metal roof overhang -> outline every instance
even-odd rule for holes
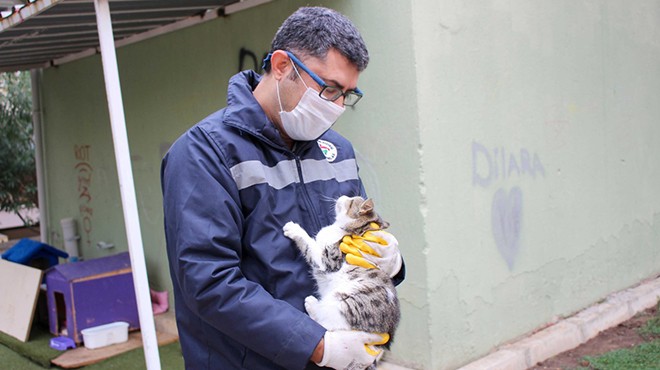
[[[23,70],[54,66],[94,54],[99,53],[99,41],[94,4],[94,0],[36,0],[0,20],[0,72]],[[209,20],[272,0],[109,0],[115,47],[122,46]]]

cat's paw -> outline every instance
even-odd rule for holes
[[[318,321],[316,316],[316,309],[319,302],[317,298],[311,295],[307,297],[306,296],[304,304],[305,308],[305,309],[308,314],[313,320]]]
[[[283,230],[285,236],[289,238],[294,240],[297,238],[301,238],[305,233],[301,226],[295,222],[289,221],[284,225]]]

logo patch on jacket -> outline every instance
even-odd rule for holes
[[[333,162],[337,157],[337,149],[333,143],[323,140],[318,139],[317,142],[318,145],[324,155],[329,162]]]

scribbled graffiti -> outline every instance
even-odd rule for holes
[[[517,150],[509,150],[502,146],[489,149],[481,143],[473,141],[472,146],[472,181],[474,186],[481,187],[485,189],[489,188],[493,185],[508,180],[518,180],[528,177],[534,179],[544,178],[546,174],[545,168],[538,154],[525,148]],[[513,185],[508,191],[504,187],[500,187],[494,192],[491,208],[491,228],[496,247],[511,271],[519,252],[523,218],[523,193],[521,187]]]
[[[267,54],[266,51],[263,55],[262,59],[258,61],[257,55],[252,51],[246,48],[242,47],[239,51],[239,66],[238,71],[240,72],[246,69],[250,69],[261,73],[263,70],[261,61],[262,61],[266,58]],[[246,58],[253,63],[252,69],[249,65],[246,67]]]
[[[498,189],[494,195],[492,204],[491,217],[491,223],[492,231],[497,248],[511,270],[520,247],[520,237],[522,222],[522,204],[523,200],[522,191],[519,187],[515,186],[508,192],[502,188]]]
[[[74,145],[74,151],[76,162],[75,166],[77,182],[77,190],[80,216],[82,220],[82,226],[85,236],[84,240],[90,247],[91,243],[90,235],[93,229],[93,215],[94,211],[92,205],[93,197],[90,190],[92,183],[92,177],[94,170],[91,164],[91,145]]]

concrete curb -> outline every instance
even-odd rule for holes
[[[502,347],[498,350],[474,362],[462,367],[457,370],[525,370],[545,360],[563,352],[570,350],[592,339],[602,331],[615,326],[631,318],[636,314],[655,305],[660,297],[660,278],[656,278],[629,289],[611,294],[601,303],[585,309],[570,317],[514,343]]]
[[[385,361],[382,361],[378,363],[377,370],[415,370],[413,369],[412,369],[391,363],[389,363]]]

